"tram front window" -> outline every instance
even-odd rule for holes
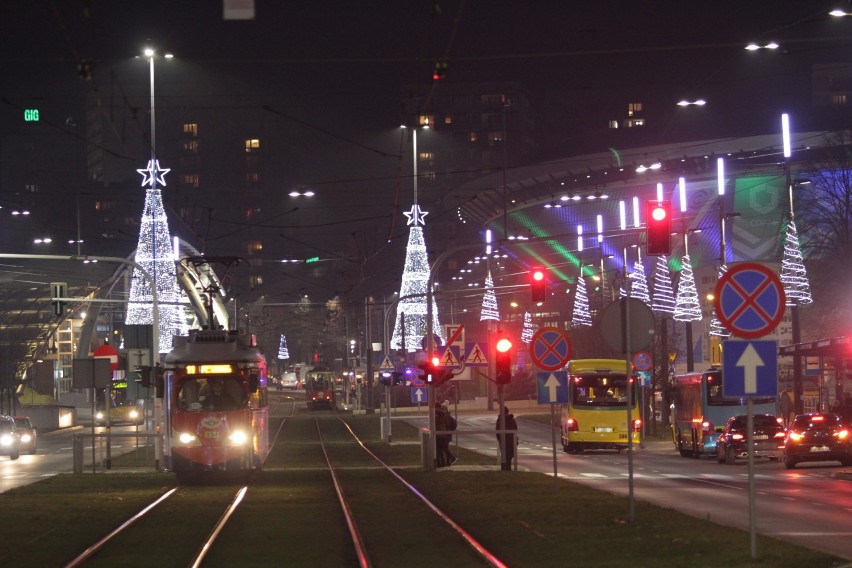
[[[233,410],[239,409],[243,400],[241,393],[240,385],[233,379],[225,377],[189,378],[183,382],[178,393],[178,407],[182,410],[188,411]]]

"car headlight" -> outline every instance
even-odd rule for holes
[[[229,440],[235,445],[243,445],[247,442],[248,438],[245,432],[240,430],[232,431],[229,436]]]
[[[10,446],[13,444],[13,440],[14,440],[12,436],[8,434],[3,434],[5,435],[0,436],[0,445],[5,446]]]
[[[196,440],[197,438],[195,435],[187,432],[183,432],[178,435],[178,440],[183,444],[189,444]]]
[[[32,438],[30,434],[26,433],[24,434],[22,434],[20,439],[21,439],[22,442],[27,443],[31,442]]]

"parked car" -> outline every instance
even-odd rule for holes
[[[19,435],[19,448],[20,452],[32,455],[36,453],[37,449],[37,432],[29,417],[25,416],[14,416],[15,428]]]
[[[144,423],[144,416],[140,407],[133,401],[127,401],[109,409],[109,425],[130,424],[140,425]],[[95,415],[95,424],[102,426],[107,424],[107,414],[105,410],[99,409]]]
[[[812,413],[814,414],[797,415],[791,424],[785,439],[784,450],[784,464],[789,469],[794,468],[797,463],[809,461],[838,461],[845,466],[852,466],[852,433],[849,426],[845,425],[840,416],[832,413]]]
[[[754,452],[755,457],[767,457],[774,460],[780,459],[783,451],[786,432],[781,419],[771,414],[754,414],[753,419],[753,430]],[[717,459],[718,463],[734,464],[738,458],[747,458],[748,453],[747,442],[747,415],[739,415],[729,418],[717,440]]]
[[[280,382],[280,387],[284,389],[293,390],[299,388],[299,380],[294,372],[287,372],[281,377]]]
[[[0,415],[0,455],[8,455],[13,460],[19,459],[20,451],[20,441],[19,434],[15,427],[15,421],[11,416],[5,415]]]

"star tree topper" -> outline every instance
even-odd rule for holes
[[[421,210],[418,204],[414,204],[409,212],[402,213],[408,218],[407,225],[425,225],[424,217],[429,213]]]
[[[161,186],[166,186],[164,179],[165,174],[169,172],[170,168],[162,169],[160,168],[159,161],[153,159],[148,161],[147,168],[145,169],[136,169],[143,177],[142,187],[149,186],[154,188],[158,182]]]

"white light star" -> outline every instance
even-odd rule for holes
[[[420,210],[419,205],[414,204],[409,212],[402,213],[408,218],[407,225],[425,225],[424,217],[428,214],[428,212]]]
[[[157,182],[163,186],[167,186],[164,180],[164,175],[170,171],[170,169],[161,169],[158,160],[149,160],[146,169],[136,169],[143,177],[142,187],[148,186],[155,187]]]

